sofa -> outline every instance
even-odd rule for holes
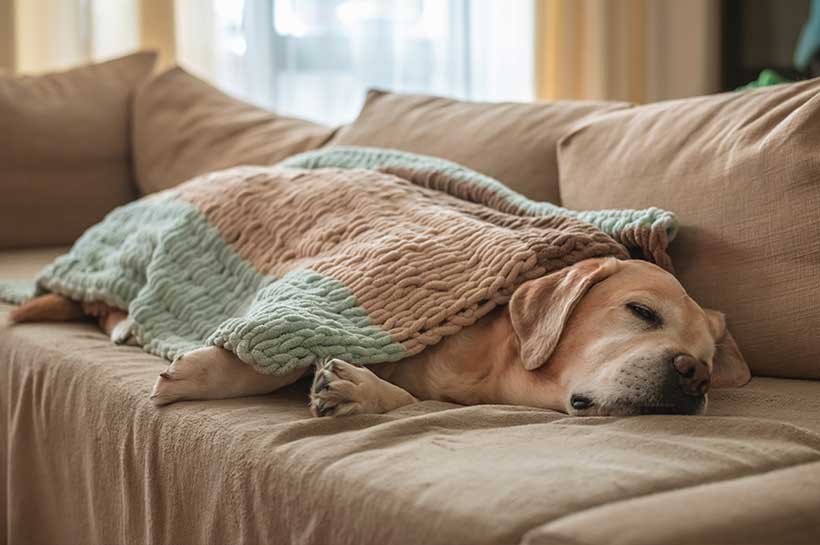
[[[524,407],[420,402],[385,414],[313,419],[307,408],[307,384],[301,381],[273,395],[155,407],[147,397],[166,361],[130,346],[114,346],[93,323],[8,324],[9,304],[0,307],[0,544],[211,543],[633,545],[820,544],[820,292],[820,183],[820,80],[647,105],[600,102],[488,104],[372,90],[355,122],[340,128],[279,116],[229,97],[179,68],[154,75],[152,53],[140,53],[108,62],[36,77],[0,76],[0,280],[26,282],[112,208],[208,171],[243,164],[271,165],[295,153],[335,145],[380,146],[444,157],[494,177],[525,195],[576,209],[662,207],[678,213],[682,229],[670,248],[679,279],[701,305],[722,310],[755,376],[745,388],[712,391],[706,416],[572,417],[553,411]]]

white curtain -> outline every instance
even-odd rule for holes
[[[177,59],[183,66],[210,80],[232,94],[281,113],[331,123],[349,122],[357,114],[367,87],[379,87],[396,91],[438,94],[476,100],[532,100],[534,93],[534,6],[532,0],[501,2],[493,0],[208,0],[176,0]]]
[[[715,92],[719,78],[719,4],[713,0],[396,0],[0,0],[0,71],[41,72],[120,55],[140,48],[160,51],[160,69],[177,62],[234,95],[282,113],[333,123],[350,121],[360,107],[366,87],[377,86],[396,91],[430,93],[476,100],[616,99],[643,102]]]
[[[378,87],[394,91],[435,94],[467,99],[529,101],[535,96],[534,36],[535,32],[535,0],[33,0],[12,0],[15,4],[13,68],[20,72],[40,72],[112,57],[142,48],[158,49],[162,68],[175,62],[238,97],[284,114],[335,124],[351,121],[359,110],[367,88]]]

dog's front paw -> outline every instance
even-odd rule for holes
[[[369,410],[365,383],[367,373],[378,379],[373,373],[366,369],[358,367],[339,359],[331,359],[317,365],[315,372],[310,394],[310,411],[316,417],[352,415],[375,411]]]

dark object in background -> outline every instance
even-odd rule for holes
[[[772,69],[785,78],[792,80],[797,80],[820,75],[820,57],[811,63],[805,73],[796,69],[794,65],[794,53],[803,29],[809,19],[811,0],[724,0],[722,8],[722,75],[721,82],[722,90],[731,91],[756,79],[764,69]]]

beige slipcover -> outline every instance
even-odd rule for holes
[[[132,347],[114,347],[92,324],[6,324],[7,306],[0,306],[0,509],[0,544],[234,543],[399,544],[649,544],[815,544],[820,542],[820,381],[756,378],[744,389],[717,391],[711,397],[709,416],[646,416],[630,418],[571,418],[558,412],[522,407],[492,406],[465,407],[439,402],[422,402],[387,414],[331,419],[310,418],[304,382],[271,396],[208,402],[185,402],[158,409],[148,402],[149,389],[166,362]],[[48,260],[53,252],[0,253],[0,277],[25,277]]]

